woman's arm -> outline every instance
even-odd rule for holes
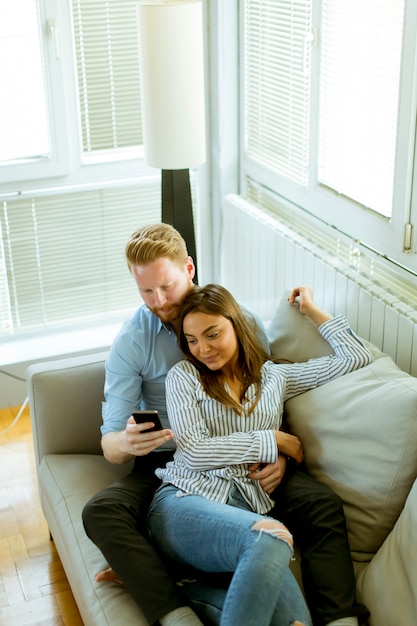
[[[333,318],[333,316],[318,307],[314,302],[312,289],[306,286],[301,286],[293,289],[288,299],[290,304],[294,304],[298,301],[300,312],[308,317],[318,326],[320,326],[327,321]]]
[[[177,450],[181,455],[185,464],[191,469],[201,471],[216,469],[238,464],[249,464],[257,462],[269,463],[277,461],[278,454],[273,424],[270,430],[257,430],[255,416],[239,416],[231,409],[222,405],[217,401],[209,397],[203,390],[194,366],[188,362],[184,361],[171,368],[166,380],[166,392],[168,416],[177,444]]]
[[[298,287],[293,289],[289,298],[290,305],[297,301],[301,312],[309,317],[314,323],[319,324],[318,330],[334,350],[334,354],[326,357],[312,359],[307,362],[281,366],[286,376],[285,400],[318,386],[347,373],[360,368],[372,362],[373,358],[372,354],[353,333],[346,319],[342,315],[334,318],[314,304],[311,288],[306,287]]]

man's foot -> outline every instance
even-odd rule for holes
[[[118,578],[114,571],[114,570],[110,567],[106,569],[101,571],[96,574],[95,573],[95,578],[96,582],[108,581],[112,581],[117,583],[121,585],[123,585],[122,581]]]

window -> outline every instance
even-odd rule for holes
[[[64,83],[64,62],[61,56],[60,39],[61,32],[54,6],[49,7],[50,0],[16,0],[16,2],[2,2],[0,8],[0,73],[2,88],[0,111],[2,123],[0,127],[0,184],[51,176],[61,176],[69,171],[73,151],[68,147],[68,139],[71,135],[71,126],[66,114],[68,105]],[[41,10],[49,5],[45,16]]]
[[[258,184],[274,192],[283,205],[303,209],[400,265],[417,272],[415,244],[408,250],[404,234],[409,232],[409,223],[415,222],[415,199],[412,194],[415,147],[416,113],[415,109],[416,77],[415,43],[417,35],[416,4],[413,0],[354,0],[347,2],[328,0],[241,0],[242,26],[241,63],[243,67],[241,87],[243,116],[242,189]]]
[[[161,188],[160,171],[145,166],[143,157],[136,16],[136,0],[15,0],[0,3],[0,74],[2,78],[2,95],[0,107],[6,107],[8,124],[1,124],[0,159],[0,337],[9,337],[109,321],[117,317],[124,319],[128,311],[137,306],[139,296],[124,261],[124,247],[129,234],[142,224],[159,221],[161,213]],[[195,212],[197,208],[196,175],[191,180]],[[5,137],[22,139],[16,146],[4,141]]]
[[[353,0],[347,4],[326,0],[323,4],[320,71],[318,165],[318,179],[321,184],[388,218],[392,215],[393,190],[401,58],[402,28],[404,16],[404,5],[403,1],[368,2]]]
[[[310,52],[309,33],[311,33],[311,0],[295,2],[285,0],[278,2],[271,1],[262,2],[246,2],[244,42],[244,103],[245,133],[244,150],[248,157],[302,186],[307,185],[309,152]]]
[[[119,0],[107,1],[99,3],[95,0],[73,0],[72,5],[81,123],[83,152],[88,153],[100,150],[118,149],[143,145],[142,133],[136,15],[136,2]]]
[[[3,203],[0,213],[0,225],[2,236],[0,258],[0,289],[3,293],[0,315],[0,336],[70,325],[79,322],[94,322],[101,319],[109,319],[137,306],[140,299],[125,262],[124,249],[128,237],[139,225],[160,221],[160,185],[151,179],[135,186],[73,192],[62,194],[36,194]]]
[[[0,101],[0,163],[4,163],[46,157],[50,156],[50,142],[47,118],[47,103],[45,77],[43,69],[41,43],[37,7],[33,0],[17,0],[16,4],[3,3],[0,7],[0,83],[7,86]],[[15,18],[18,9],[19,21]],[[30,106],[27,105],[30,97]]]

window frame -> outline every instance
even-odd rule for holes
[[[70,112],[76,106],[75,92],[66,86],[66,82],[73,73],[72,55],[68,53],[71,44],[69,40],[70,30],[67,25],[71,23],[70,6],[68,2],[63,2],[58,13],[58,4],[53,0],[38,0],[39,12],[39,26],[41,41],[41,53],[45,79],[45,85],[48,113],[48,121],[51,149],[51,157],[36,157],[5,165],[0,165],[0,191],[21,182],[67,175],[74,169],[76,157],[79,147],[76,141],[77,136]],[[53,24],[55,28],[55,36],[47,29]]]
[[[280,199],[285,210],[305,211],[319,220],[334,227],[347,236],[363,243],[364,247],[378,253],[400,267],[409,269],[413,273],[417,273],[416,237],[415,232],[417,228],[416,160],[417,154],[416,143],[417,61],[416,49],[417,29],[417,3],[413,0],[405,0],[404,39],[400,80],[400,92],[393,205],[392,219],[388,219],[360,206],[354,202],[318,185],[316,167],[318,151],[318,82],[312,81],[311,90],[310,123],[311,133],[309,183],[306,189],[294,184],[244,154],[244,100],[243,87],[237,96],[240,109],[240,144],[239,153],[240,175],[239,183],[240,193],[244,193],[247,176],[271,191]],[[238,9],[240,25],[239,40],[234,42],[238,47],[241,86],[243,86],[244,66],[243,52],[244,0],[240,0]],[[415,224],[411,251],[404,251],[405,226],[409,223]],[[315,46],[312,50],[312,76],[317,78],[319,74],[320,48]],[[320,26],[321,0],[313,0],[313,28]],[[337,217],[334,208],[336,203],[339,208]]]
[[[10,202],[21,199],[71,194],[98,190],[105,192],[135,186],[149,185],[150,178],[161,189],[161,170],[145,164],[143,146],[104,150],[96,150],[92,153],[83,153],[78,94],[78,89],[72,21],[71,0],[39,0],[39,9],[46,52],[44,59],[52,124],[51,139],[58,148],[57,156],[64,155],[64,159],[57,158],[55,162],[18,164],[11,166],[13,170],[0,167],[0,201]],[[211,219],[207,207],[208,187],[208,168],[204,166],[190,171],[192,192],[195,203],[194,220],[199,253],[207,258],[207,263],[200,273],[206,282],[211,281]],[[7,318],[11,300],[9,291],[12,287],[7,279],[5,257],[7,250],[3,250],[1,235],[0,237],[0,293],[4,292],[3,307],[0,317]],[[34,335],[51,330],[51,325],[18,328],[13,322],[6,320],[6,326],[0,332],[0,341],[15,337]],[[85,320],[80,318],[53,323],[54,329],[66,332],[69,327],[83,327],[89,323],[88,314]],[[55,41],[48,39],[46,28],[49,20],[53,20],[58,28],[59,59],[56,59]],[[138,218],[126,233],[126,237],[143,222],[138,205]],[[112,313],[104,313],[100,322],[100,310],[97,314],[98,323],[106,324]],[[119,318],[124,319],[132,307],[126,306],[127,313],[113,312]],[[123,212],[123,206],[114,209],[114,218],[117,222],[117,211]],[[120,250],[120,258],[123,259],[123,244]],[[199,232],[204,232],[206,236],[199,238]],[[131,289],[135,294],[135,287],[132,281]],[[126,280],[131,281],[126,269]]]
[[[9,197],[30,190],[96,184],[101,180],[105,186],[110,178],[114,181],[135,180],[155,174],[156,170],[147,166],[144,160],[143,146],[114,150],[96,150],[93,154],[83,153],[77,78],[71,4],[71,0],[38,0],[42,38],[46,88],[49,110],[49,122],[52,158],[31,159],[21,163],[0,166],[0,197]],[[53,22],[56,27],[56,42],[48,32],[48,24]],[[58,47],[58,60],[56,53]]]

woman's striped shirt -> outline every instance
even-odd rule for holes
[[[249,388],[242,406],[244,412],[240,415],[212,398],[204,391],[196,369],[189,361],[181,361],[169,371],[166,381],[167,407],[169,420],[176,439],[177,448],[173,460],[163,469],[157,469],[156,474],[166,483],[171,483],[187,494],[197,494],[219,502],[227,502],[234,484],[254,511],[266,514],[275,503],[256,481],[247,478],[249,465],[256,462],[267,463],[277,462],[278,452],[274,431],[279,429],[281,424],[284,402],[297,395],[365,365],[372,361],[372,355],[351,330],[346,319],[341,316],[327,321],[319,327],[319,331],[332,347],[334,354],[310,360],[304,363],[278,364],[267,360],[262,367],[262,392],[260,400],[250,415],[244,410],[252,405],[255,390],[253,385]]]

